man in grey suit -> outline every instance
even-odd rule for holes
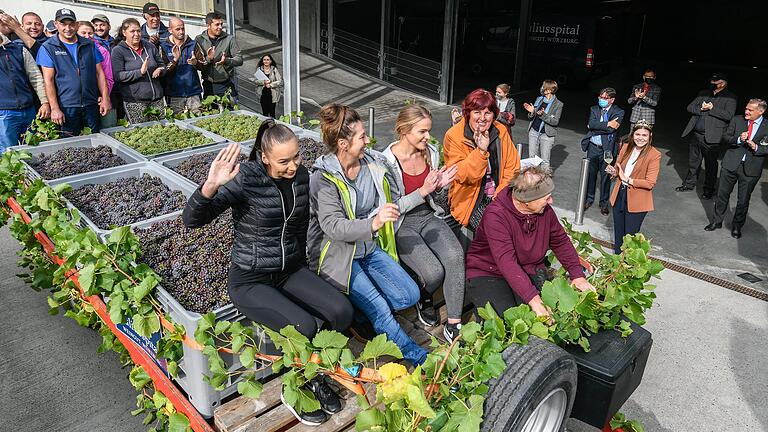
[[[632,90],[628,99],[628,103],[632,108],[630,119],[630,130],[633,130],[635,124],[640,120],[644,120],[652,126],[655,125],[655,112],[662,90],[660,86],[655,82],[656,78],[655,71],[647,68],[643,74],[643,82],[633,86]]]
[[[768,154],[768,122],[763,116],[768,106],[763,99],[751,99],[746,106],[744,115],[734,117],[724,135],[723,142],[729,146],[723,158],[718,186],[717,197],[714,208],[712,222],[705,227],[705,231],[712,231],[721,227],[734,185],[738,182],[738,191],[737,204],[733,215],[731,236],[738,239],[742,236],[741,229],[745,222],[751,195],[761,176],[765,159]]]
[[[687,109],[692,116],[683,132],[682,137],[689,137],[689,170],[683,184],[674,190],[680,192],[693,190],[696,186],[702,158],[705,164],[705,179],[702,199],[709,200],[714,196],[717,171],[717,161],[719,146],[725,130],[736,111],[736,95],[727,89],[728,81],[725,74],[715,74],[710,78],[710,89],[701,91],[695,99],[688,105]]]

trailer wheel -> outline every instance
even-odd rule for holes
[[[508,366],[501,376],[491,381],[485,404],[484,419],[481,430],[491,432],[557,432],[562,430],[569,415],[575,398],[577,379],[577,365],[572,356],[552,343],[532,336],[527,346],[513,345],[504,351],[503,358]]]

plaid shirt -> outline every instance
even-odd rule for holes
[[[640,83],[633,86],[628,102],[632,108],[630,119],[630,123],[635,123],[643,119],[652,125],[655,124],[655,109],[659,101],[662,89],[661,87],[654,83],[649,84],[650,88],[647,94],[642,100],[638,100],[634,95],[636,90],[642,90],[644,84]]]

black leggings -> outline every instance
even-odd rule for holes
[[[271,90],[267,88],[262,88],[262,94],[260,98],[260,102],[264,116],[276,118],[276,114],[275,112],[276,108],[276,104],[272,100],[272,94]]]
[[[276,331],[288,325],[294,325],[298,331],[310,339],[319,331],[315,316],[323,321],[328,329],[342,331],[349,327],[353,314],[353,307],[345,295],[305,267],[289,272],[261,273],[245,271],[232,264],[230,268],[228,289],[233,305],[250,320]]]
[[[513,291],[505,279],[501,277],[482,276],[469,279],[467,293],[470,297],[474,306],[477,308],[484,307],[488,301],[500,317],[503,313],[508,309],[524,303],[520,297]],[[528,275],[535,287],[540,291],[544,283],[549,277],[544,269],[539,269],[535,275]]]

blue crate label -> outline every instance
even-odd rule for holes
[[[163,371],[168,375],[167,368],[167,361],[164,359],[157,359],[157,347],[161,337],[161,332],[154,332],[150,338],[143,337],[136,332],[132,325],[132,318],[128,317],[125,324],[116,324],[117,329],[121,331],[126,336],[133,341],[135,345],[144,350]]]

